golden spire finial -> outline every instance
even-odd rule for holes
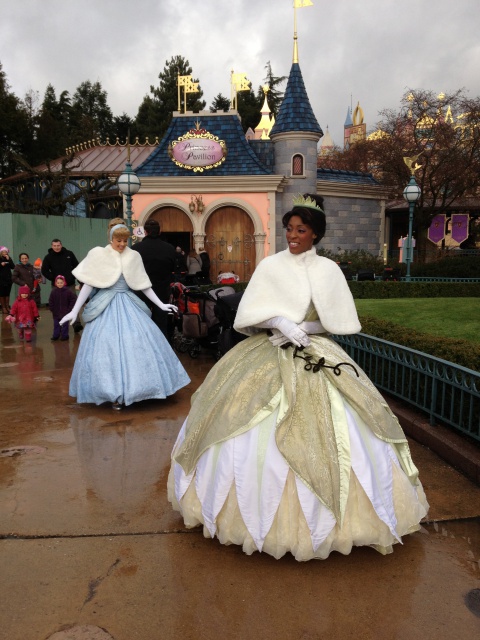
[[[296,12],[297,8],[301,8],[309,6],[313,6],[313,2],[310,0],[294,0],[293,6],[294,10],[294,42],[293,59],[293,63],[298,63],[299,59],[298,58],[298,48],[297,27],[297,17]]]

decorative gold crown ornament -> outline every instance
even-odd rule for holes
[[[324,213],[323,209],[309,196],[305,197],[301,194],[297,194],[293,199],[293,207],[305,207],[315,209],[323,213]]]

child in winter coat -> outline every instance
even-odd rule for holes
[[[9,315],[6,320],[15,324],[19,333],[19,339],[30,343],[32,339],[32,332],[35,328],[36,323],[40,318],[37,306],[34,300],[30,298],[30,288],[26,285],[19,287],[19,294],[12,307]]]
[[[67,287],[66,278],[62,275],[57,275],[55,279],[54,286],[49,297],[49,302],[48,304],[53,316],[53,322],[54,326],[51,340],[55,341],[59,339],[64,341],[69,339],[69,323],[59,324],[60,320],[73,309],[77,298],[73,292]]]

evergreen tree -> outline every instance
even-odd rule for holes
[[[136,117],[134,121],[137,134],[141,143],[144,143],[147,138],[149,142],[153,142],[156,137],[161,137],[160,133],[160,123],[162,118],[158,102],[154,100],[151,96],[145,94],[143,101],[140,106]]]
[[[230,100],[224,96],[220,92],[214,99],[211,104],[209,109],[211,113],[226,111],[230,110]]]
[[[80,84],[74,93],[72,102],[70,126],[71,145],[98,138],[103,142],[108,138],[114,138],[114,124],[112,112],[107,102],[107,92],[102,89],[100,82],[92,83],[88,80]]]
[[[129,141],[132,143],[134,143],[137,136],[137,132],[135,123],[133,119],[124,112],[121,116],[114,116],[114,128],[115,140],[118,140],[120,144],[125,144]],[[142,144],[144,142],[139,140]]]
[[[270,61],[268,61],[265,66],[267,73],[263,83],[268,84],[270,90],[267,94],[267,102],[271,112],[276,118],[285,93],[277,88],[287,80],[287,76],[276,77],[273,73]],[[263,106],[264,94],[262,87],[259,87],[257,94],[258,99],[261,100]]]
[[[31,163],[35,165],[53,160],[65,154],[66,147],[70,145],[69,125],[70,115],[70,100],[68,91],[62,92],[58,101],[57,101],[54,87],[50,83],[47,87],[38,117],[38,125],[34,156]]]
[[[0,62],[0,178],[6,177],[15,173],[19,168],[14,154],[24,154],[29,148],[30,141],[29,136],[29,115],[25,106],[10,90],[6,75]]]
[[[169,126],[173,111],[178,111],[178,93],[177,80],[178,76],[188,76],[193,74],[188,60],[178,55],[166,61],[164,69],[159,75],[159,87],[150,86],[151,97],[146,95],[140,107],[136,119],[136,123],[139,135],[148,136],[150,140],[154,140],[156,136],[161,137]],[[186,105],[186,110],[196,112],[205,109],[206,102],[202,100],[203,92],[199,86],[199,92],[187,94]],[[184,94],[182,86],[180,92],[180,110],[184,112]],[[192,80],[198,83],[198,78]]]
[[[250,90],[238,92],[236,100],[237,104],[237,110],[241,118],[242,127],[245,132],[250,128],[254,130],[259,123],[261,118],[261,108],[263,104],[263,90],[261,99],[253,92],[250,83]]]

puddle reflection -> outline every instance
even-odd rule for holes
[[[480,518],[451,521],[436,521],[427,523],[424,525],[427,531],[431,535],[438,535],[444,538],[459,539],[464,541],[466,548],[465,555],[461,558],[476,571],[480,570]]]
[[[80,417],[73,414],[70,418],[70,425],[76,441],[81,470],[86,486],[86,495],[88,500],[100,501],[117,513],[135,510],[145,509],[149,501],[158,500],[158,488],[166,493],[166,476],[170,462],[170,452],[173,444],[170,440],[169,433],[176,435],[180,426],[177,421],[163,420],[157,425],[153,423],[139,425],[128,419],[109,422],[95,417]]]

